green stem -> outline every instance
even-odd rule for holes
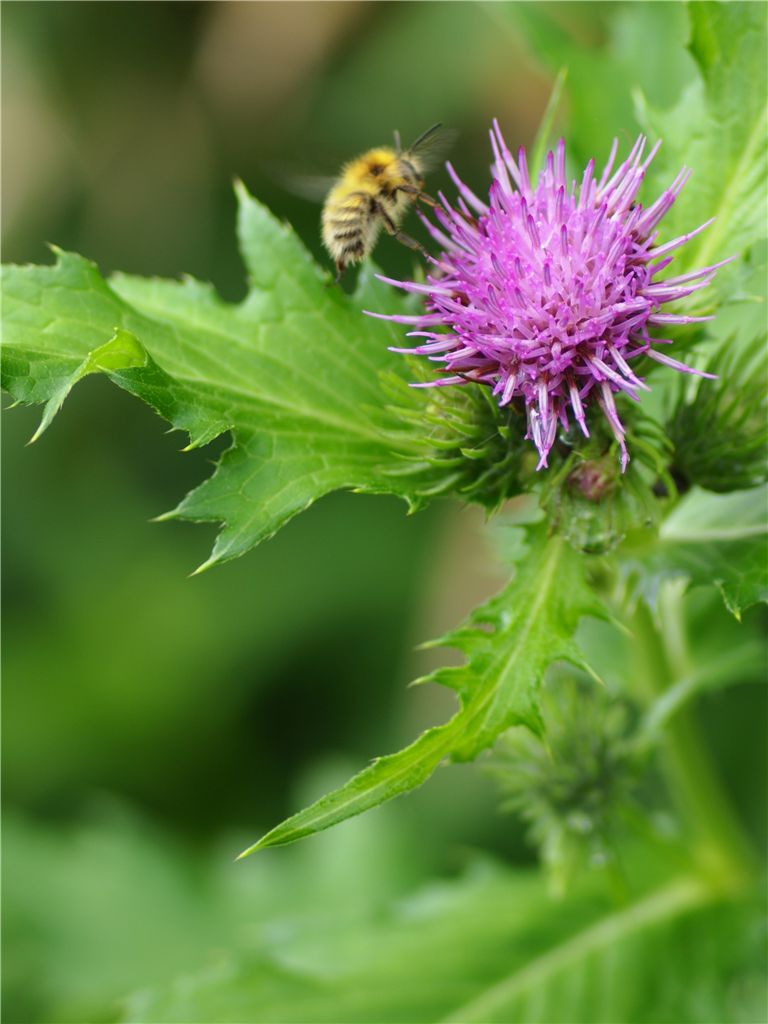
[[[747,884],[755,869],[757,858],[717,774],[699,728],[693,706],[681,707],[667,723],[662,748],[663,765],[673,798],[692,835],[694,856],[715,884],[728,891],[739,890]],[[637,642],[636,678],[645,698],[653,701],[692,673],[693,665],[688,651],[683,612],[684,582],[675,580],[665,582],[659,590],[657,618],[642,601],[636,609],[632,625]]]

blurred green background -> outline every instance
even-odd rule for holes
[[[430,876],[456,873],[478,848],[519,864],[533,861],[519,824],[497,816],[489,782],[470,767],[440,772],[425,790],[295,850],[278,850],[234,866],[233,854],[304,801],[449,714],[452,696],[429,687],[406,693],[406,683],[436,662],[413,645],[453,625],[501,580],[482,538],[480,516],[443,505],[408,519],[395,500],[332,495],[246,558],[190,580],[187,575],[210,550],[212,527],[149,523],[207,474],[218,447],[181,455],[184,442],[144,407],[103,379],[87,379],[40,442],[25,449],[40,412],[20,409],[4,416],[5,630],[4,658],[5,942],[4,1018],[7,1022],[116,1020],[123,995],[207,962],[237,928],[310,899],[328,913],[342,899],[357,910]],[[638,81],[655,103],[672,103],[693,69],[679,48],[686,32],[684,10],[677,4],[261,3],[16,3],[3,5],[3,259],[47,262],[46,240],[83,253],[109,271],[206,278],[233,301],[245,292],[233,231],[235,175],[297,230],[321,263],[317,205],[297,196],[291,184],[302,175],[332,175],[342,161],[400,130],[405,141],[439,119],[461,132],[452,158],[467,182],[481,192],[487,179],[487,124],[497,115],[512,145],[531,144],[558,69],[568,64],[570,77],[557,125],[579,120],[573,156],[605,156],[614,133],[627,140],[635,132],[629,88]],[[754,765],[723,726],[724,714],[740,730],[759,720],[758,697],[746,686],[736,700],[708,697],[724,771],[746,807]],[[387,272],[407,273],[413,255],[385,238],[375,254]],[[440,171],[429,189],[448,186]]]

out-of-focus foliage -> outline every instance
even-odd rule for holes
[[[666,151],[662,164],[652,170],[651,182],[660,185],[659,176],[670,168],[684,164],[695,171],[686,187],[686,200],[673,207],[668,225],[674,236],[689,231],[710,218],[717,218],[710,228],[682,253],[679,263],[682,270],[703,266],[730,255],[747,254],[751,246],[764,239],[767,208],[765,182],[768,153],[768,71],[765,60],[765,43],[768,12],[763,4],[706,2],[690,4],[690,49],[701,75],[685,89],[677,106],[660,114],[642,106],[641,116],[655,136],[663,139]],[[717,276],[713,285],[723,299],[731,293],[733,270]]]
[[[630,144],[640,128],[632,104],[633,90],[640,88],[653,104],[663,108],[674,103],[683,87],[695,77],[695,64],[684,48],[688,33],[687,11],[684,5],[650,4],[591,5],[590,18],[582,20],[571,3],[510,3],[488,4],[484,8],[499,25],[504,25],[510,33],[522,33],[537,60],[553,74],[563,67],[569,70],[564,100],[567,113],[559,119],[568,138],[568,151],[577,166],[583,167],[591,157],[600,165],[607,156],[614,136]]]
[[[293,851],[271,855],[245,872],[225,860],[211,861],[115,809],[103,808],[86,823],[53,833],[16,819],[8,821],[7,856],[20,886],[10,896],[7,916],[21,942],[5,991],[19,994],[28,1020],[44,1006],[45,1019],[67,1022],[114,1019],[130,1022],[332,1022],[566,1020],[591,1024],[595,1021],[750,1021],[758,1019],[765,988],[759,952],[760,916],[756,908],[719,903],[701,880],[674,869],[681,855],[674,842],[659,836],[656,855],[627,865],[639,888],[618,903],[593,879],[583,878],[564,900],[553,900],[540,875],[475,856],[454,879],[413,884],[406,864],[416,853],[414,842],[391,817],[374,827],[368,818]],[[681,945],[687,950],[684,984],[676,954]],[[113,994],[138,988],[127,1000]]]
[[[697,880],[678,875],[618,908],[590,889],[571,892],[568,901],[553,906],[535,875],[482,863],[456,881],[429,886],[368,919],[364,928],[370,941],[361,947],[336,916],[297,936],[295,953],[288,944],[267,956],[257,948],[168,987],[130,1001],[125,1024],[160,1024],[164,1022],[313,1021],[332,1023],[425,1021],[461,1024],[533,1020],[601,1024],[623,1021],[758,1021],[765,997],[761,956],[754,951],[762,930],[759,915],[745,906],[708,906],[708,894]],[[681,985],[676,950],[687,951],[686,983]]]
[[[768,585],[766,581],[766,563],[768,559],[768,489],[761,487],[746,491],[736,491],[726,495],[717,495],[696,489],[688,493],[662,524],[658,540],[636,559],[630,548],[626,555],[627,562],[641,566],[642,585],[650,597],[654,594],[661,579],[681,575],[695,584],[713,584],[721,591],[727,608],[737,616],[757,602],[768,602]]]

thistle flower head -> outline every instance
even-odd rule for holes
[[[425,312],[414,316],[378,316],[414,327],[409,336],[424,339],[415,347],[395,350],[423,355],[442,365],[443,376],[414,387],[439,387],[476,382],[490,387],[500,406],[522,400],[527,414],[527,434],[540,453],[538,468],[545,466],[559,426],[566,431],[573,420],[588,437],[586,410],[595,403],[602,410],[621,449],[622,470],[629,459],[614,395],[624,393],[637,400],[639,391],[648,387],[631,366],[642,355],[686,373],[699,372],[658,350],[672,340],[650,334],[668,326],[709,319],[661,312],[663,305],[708,285],[720,263],[662,281],[656,279],[672,260],[671,253],[712,222],[661,245],[657,241],[657,227],[691,174],[685,167],[654,203],[645,209],[635,199],[658,144],[644,158],[645,138],[639,137],[626,160],[614,171],[617,142],[599,179],[595,176],[594,161],[589,161],[579,184],[566,182],[564,141],[548,156],[537,186],[530,182],[524,148],[514,160],[495,121],[490,134],[494,157],[489,203],[482,202],[447,165],[459,195],[453,206],[440,194],[434,223],[422,216],[430,235],[443,251],[431,260],[425,284],[382,279],[407,291],[425,295]]]

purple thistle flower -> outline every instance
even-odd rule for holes
[[[435,210],[437,226],[421,215],[430,235],[443,248],[424,284],[380,279],[425,297],[425,313],[413,316],[369,314],[414,327],[408,336],[428,339],[413,348],[393,349],[443,363],[447,375],[412,387],[462,385],[473,381],[490,386],[501,407],[522,397],[527,412],[527,439],[532,439],[541,457],[537,469],[545,466],[559,426],[568,430],[570,415],[588,437],[585,409],[594,401],[601,408],[620,447],[622,471],[629,459],[614,396],[621,391],[637,401],[638,391],[649,388],[633,370],[630,361],[644,355],[686,373],[701,373],[654,348],[672,340],[650,336],[650,329],[713,319],[659,312],[664,303],[683,297],[707,285],[725,260],[702,269],[660,281],[654,279],[673,261],[669,254],[709,225],[711,221],[664,244],[657,244],[657,227],[692,173],[684,167],[666,191],[646,210],[634,199],[660,143],[643,159],[646,138],[639,137],[625,162],[612,174],[618,141],[599,180],[594,177],[594,160],[589,161],[579,186],[566,183],[564,140],[549,155],[536,187],[530,184],[524,148],[513,160],[495,120],[490,135],[494,158],[488,206],[460,180],[450,163],[446,166],[460,195],[453,208],[442,194]]]

